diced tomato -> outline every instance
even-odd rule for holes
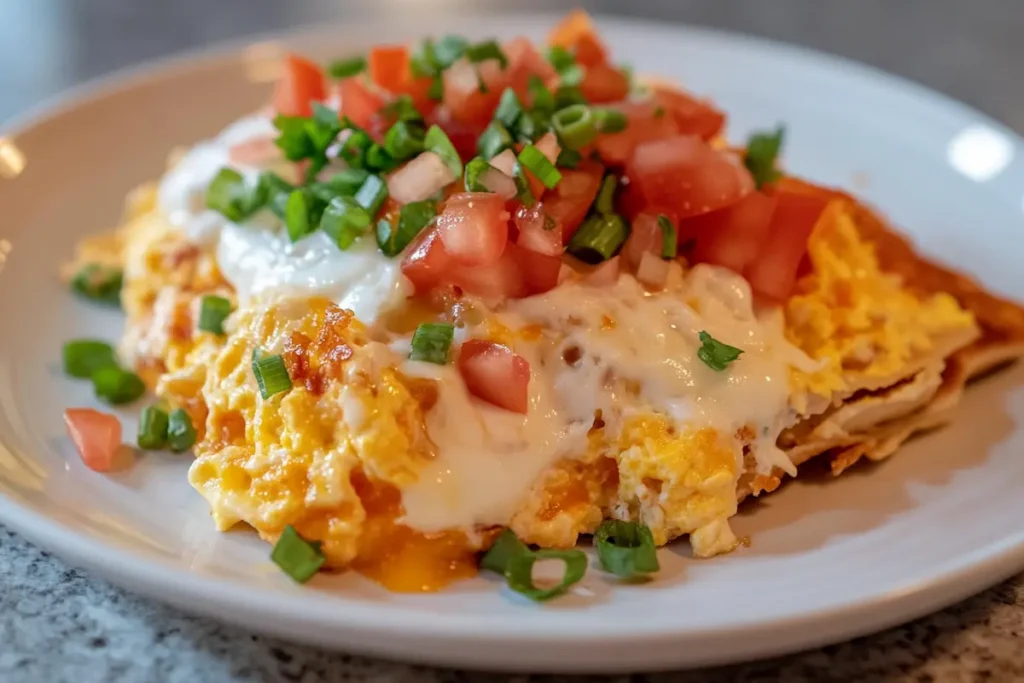
[[[597,104],[617,102],[626,98],[629,93],[629,80],[623,71],[605,64],[597,64],[587,68],[586,73],[580,86],[583,95],[591,104]]]
[[[590,16],[580,8],[572,11],[552,29],[548,37],[549,45],[562,47],[575,54],[577,61],[588,68],[607,61],[607,51],[598,36]]]
[[[469,392],[480,399],[516,413],[526,414],[529,406],[529,393],[530,368],[527,361],[506,346],[489,341],[472,339],[464,342],[460,350],[458,360],[458,367]]]
[[[423,231],[409,248],[402,262],[401,267],[403,273],[413,284],[417,293],[424,293],[441,284],[452,266],[452,261],[445,250],[436,228]]]
[[[653,99],[657,106],[661,106],[669,116],[673,118],[680,134],[689,135],[696,135],[707,141],[719,134],[725,123],[725,114],[708,103],[700,100],[684,92],[669,88],[656,86],[653,90]]]
[[[112,469],[117,451],[121,443],[122,433],[121,424],[117,417],[88,408],[69,408],[64,411],[64,420],[69,434],[85,465],[96,472],[106,472]]]
[[[806,253],[808,239],[828,203],[829,199],[811,194],[781,191],[775,193],[776,207],[771,219],[769,234],[760,253],[747,267],[744,274],[755,292],[781,302],[789,297],[795,284],[800,264]]]
[[[478,123],[466,123],[455,120],[448,109],[443,105],[435,108],[430,114],[426,115],[426,122],[428,126],[436,124],[445,131],[463,161],[468,161],[477,155],[477,140],[486,126]]]
[[[433,79],[427,77],[415,78],[410,73],[404,81],[392,91],[397,95],[408,95],[411,99],[415,107],[422,115],[427,116],[433,112],[438,103],[429,97],[429,91],[431,87]]]
[[[508,83],[526,103],[530,102],[528,88],[531,76],[537,76],[541,81],[546,83],[557,77],[557,72],[547,59],[536,49],[531,41],[524,37],[517,37],[503,44],[503,50],[508,61],[506,76]]]
[[[659,213],[641,213],[634,218],[632,222],[630,235],[622,249],[621,254],[625,266],[634,270],[639,267],[644,253],[650,253],[660,258],[662,254],[663,236],[658,220]],[[668,216],[669,220],[675,224],[674,217]]]
[[[362,78],[357,76],[342,80],[340,85],[341,99],[341,113],[349,118],[358,126],[374,133],[373,129],[388,125],[378,116],[385,103],[383,96],[371,89]]]
[[[766,241],[776,203],[775,199],[759,191],[750,193],[732,206],[682,221],[680,225],[680,244],[693,238],[696,242],[692,254],[693,260],[727,267],[740,274],[756,259],[762,258],[765,248],[770,248]]]
[[[475,66],[464,58],[457,61],[443,73],[443,100],[453,119],[462,123],[486,126],[492,117],[502,93],[508,82],[506,73],[495,60],[490,60]],[[482,93],[480,86],[481,81],[485,85]]]
[[[447,254],[457,263],[473,266],[491,265],[500,258],[508,240],[508,226],[509,214],[506,210],[503,198],[496,194],[484,192],[469,192],[452,195],[448,198],[442,211],[436,219],[437,229]]]
[[[396,92],[407,80],[409,76],[409,58],[408,49],[401,45],[383,45],[371,49],[368,56],[368,69],[371,80],[379,86],[391,92]]]
[[[576,169],[561,169],[562,179],[554,188],[545,194],[542,203],[543,211],[559,225],[560,233],[563,243],[567,243],[584,219],[599,190],[604,171],[600,165],[590,162],[581,165]]]
[[[471,266],[453,265],[446,278],[447,282],[456,285],[466,292],[483,298],[489,301],[501,301],[508,298],[518,298],[526,296],[531,292],[516,256],[517,252],[512,244],[505,246],[500,258],[494,264]]]
[[[679,134],[675,118],[662,111],[660,115],[654,102],[622,102],[609,106],[627,116],[627,126],[623,131],[612,134],[602,134],[595,140],[595,148],[605,163],[617,167],[624,166],[630,158],[636,146],[644,142],[668,138]]]
[[[716,150],[696,136],[678,136],[672,138],[642,143],[636,147],[627,167],[631,182],[636,183],[648,204],[669,208],[681,219],[709,212],[734,204],[754,189],[753,181],[748,171],[729,152]]]
[[[514,220],[518,233],[514,242],[520,247],[537,253],[558,256],[563,252],[563,241],[559,222],[545,213],[543,205],[536,204],[531,207],[519,205],[514,214]]]
[[[506,251],[516,263],[521,273],[525,284],[526,294],[530,295],[543,293],[552,289],[558,284],[559,275],[562,265],[562,259],[560,254],[547,254],[521,247],[515,244],[509,244]]]
[[[326,88],[324,72],[316,63],[294,54],[289,54],[285,57],[283,73],[276,83],[272,101],[273,107],[277,113],[287,116],[312,116],[312,102],[324,101],[326,95]]]

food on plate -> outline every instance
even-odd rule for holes
[[[725,141],[725,112],[679,87],[640,81],[615,64],[586,14],[574,11],[538,47],[525,39],[474,42],[454,35],[380,48],[324,67],[296,54],[285,58],[269,107],[241,118],[210,139],[176,155],[163,180],[132,193],[122,228],[84,243],[68,275],[77,293],[104,302],[119,298],[128,320],[117,353],[101,342],[80,339],[64,350],[68,374],[93,380],[98,395],[112,404],[134,399],[142,381],[159,397],[143,411],[137,442],[141,449],[195,450],[188,481],[207,501],[218,529],[247,524],[274,547],[272,560],[300,583],[322,569],[353,569],[396,591],[435,591],[482,568],[503,574],[512,589],[538,601],[566,592],[588,570],[578,539],[592,535],[602,569],[618,577],[647,577],[659,569],[655,548],[685,535],[698,558],[728,553],[741,544],[728,524],[743,497],[771,492],[813,456],[823,456],[837,475],[863,457],[882,460],[912,434],[948,421],[969,377],[1024,354],[1024,309],[983,292],[974,282],[923,259],[878,216],[851,196],[789,176],[780,168],[783,128],[755,134],[740,148]],[[85,463],[102,472],[115,434],[108,420],[78,412],[67,419]],[[561,581],[539,587],[531,576],[537,560],[562,561]]]

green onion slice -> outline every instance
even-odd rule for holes
[[[424,119],[422,115],[416,107],[410,95],[404,94],[396,98],[391,102],[384,106],[381,111],[392,121],[401,122],[420,122]]]
[[[158,406],[147,406],[141,414],[137,439],[138,447],[144,450],[158,450],[163,448],[167,445],[169,418],[167,412]]]
[[[563,168],[576,169],[582,160],[582,156],[578,151],[566,148],[562,148],[556,161],[556,165]]]
[[[281,355],[261,355],[257,359],[254,349],[252,367],[262,398],[266,400],[276,394],[288,391],[293,385]]]
[[[462,37],[454,35],[449,35],[444,37],[435,44],[434,51],[437,65],[442,69],[446,69],[465,54],[469,43]]]
[[[286,218],[286,206],[288,197],[295,188],[288,182],[272,171],[266,171],[260,174],[257,184],[253,206],[254,210],[266,206],[283,220]]]
[[[598,263],[612,257],[625,241],[630,233],[624,218],[615,214],[595,215],[587,219],[574,234],[568,245],[568,251],[581,260],[588,263]]]
[[[483,42],[466,46],[464,53],[465,57],[472,63],[476,64],[490,59],[494,59],[498,61],[502,69],[508,68],[508,60],[496,40],[488,40]]]
[[[619,178],[613,174],[608,174],[603,179],[594,204],[594,208],[601,214],[605,215],[614,213],[614,197],[619,184]]]
[[[409,358],[412,360],[423,361],[441,365],[447,364],[450,349],[454,333],[454,325],[445,323],[422,323],[416,329],[411,342],[411,352]]]
[[[594,121],[597,131],[603,133],[617,133],[627,129],[628,121],[625,115],[619,111],[607,108],[596,108],[594,111]]]
[[[533,206],[536,201],[532,191],[527,177],[521,164],[517,160],[513,168],[513,178],[516,188],[516,197],[522,204],[528,208]]]
[[[315,229],[316,225],[313,221],[314,205],[316,200],[310,190],[305,188],[294,189],[289,195],[285,204],[285,224],[289,238],[294,243],[309,234]]]
[[[784,127],[780,125],[775,131],[755,133],[748,140],[744,163],[752,175],[758,190],[764,185],[775,181],[782,175],[776,168],[776,161],[784,141]]]
[[[402,205],[397,221],[397,226],[387,219],[382,219],[377,223],[376,232],[377,242],[382,252],[389,257],[394,257],[401,253],[430,222],[436,215],[436,204],[431,199]]]
[[[547,189],[551,189],[556,186],[562,177],[556,166],[534,145],[528,144],[522,150],[518,156],[519,163],[535,175]]]
[[[110,404],[119,405],[129,403],[139,398],[146,392],[146,388],[140,377],[134,373],[115,366],[105,366],[98,369],[92,374],[91,378],[96,396]]]
[[[657,218],[657,223],[662,233],[662,258],[675,258],[678,250],[677,233],[676,227],[666,215],[660,214]]]
[[[478,156],[469,161],[465,166],[464,183],[467,192],[491,192],[480,180],[480,176],[486,172],[491,167],[488,161],[482,157]]]
[[[701,331],[698,336],[702,344],[697,352],[698,358],[714,371],[723,371],[742,354],[743,350],[718,341],[705,331]]]
[[[479,155],[485,159],[489,160],[496,156],[505,149],[512,147],[513,140],[509,132],[501,122],[495,120],[490,123],[477,140],[477,150]]]
[[[510,129],[514,128],[524,109],[515,91],[511,88],[506,88],[502,94],[494,114],[494,119],[502,124],[505,128]]]
[[[433,125],[428,131],[425,138],[425,149],[433,152],[439,156],[456,178],[461,177],[463,168],[461,160],[454,146],[444,131],[438,125]]]
[[[79,295],[96,302],[116,306],[120,306],[120,295],[123,284],[123,273],[119,268],[95,264],[88,264],[76,273],[71,282],[71,289]]]
[[[511,530],[505,529],[481,560],[481,568],[505,575],[508,586],[513,590],[534,601],[544,601],[565,593],[573,585],[582,579],[587,569],[587,555],[581,550],[565,550],[543,549],[532,551],[516,537]],[[535,562],[541,559],[554,559],[561,560],[566,564],[562,580],[555,586],[545,589],[539,588],[533,583],[532,572]]]
[[[366,157],[369,149],[374,144],[372,138],[365,131],[356,129],[352,132],[342,145],[338,152],[338,156],[346,162],[351,168],[364,168],[366,164]]]
[[[322,543],[318,541],[307,541],[289,524],[283,530],[271,553],[271,560],[285,573],[295,581],[301,584],[305,583],[316,574],[325,562],[326,558],[322,551]]]
[[[552,116],[552,124],[559,139],[567,149],[576,150],[580,149],[591,143],[598,134],[591,108],[585,105],[577,104],[561,109]]]
[[[630,578],[658,571],[659,567],[656,548],[651,530],[647,526],[633,522],[614,520],[605,520],[594,535],[598,556],[602,566],[605,570],[622,578]]]
[[[443,98],[443,79],[439,76],[435,76],[428,88],[427,95],[428,99],[435,101],[441,101]]]
[[[532,109],[547,112],[553,111],[555,107],[555,97],[547,87],[542,79],[535,75],[531,75],[528,80],[528,91],[530,95]]]
[[[398,161],[403,161],[417,155],[424,150],[425,133],[422,127],[418,124],[400,120],[389,129],[385,136],[384,148],[392,158]]]
[[[365,57],[360,56],[334,61],[327,68],[328,73],[334,78],[340,79],[347,78],[360,74],[367,68],[367,61]]]
[[[377,215],[389,195],[386,183],[383,178],[377,175],[370,175],[356,193],[354,197],[357,203],[365,209],[371,217]]]
[[[227,168],[222,168],[208,186],[206,194],[206,206],[220,213],[233,222],[243,221],[250,214],[249,205],[249,192],[244,179],[242,175],[233,169]]]
[[[372,143],[366,152],[365,161],[366,168],[374,171],[385,172],[391,171],[397,167],[398,163],[381,144]]]
[[[73,377],[85,379],[91,378],[94,373],[103,367],[118,367],[115,351],[111,345],[99,340],[81,339],[67,342],[63,347],[63,360],[64,372]]]
[[[168,419],[167,440],[169,446],[172,451],[177,453],[189,450],[195,444],[197,434],[189,415],[182,407],[171,412]]]
[[[561,85],[555,92],[555,109],[561,109],[576,104],[587,104],[587,101],[579,87],[575,86]]]
[[[223,322],[229,316],[232,310],[232,303],[226,298],[214,295],[205,295],[201,298],[198,326],[199,330],[219,335],[224,335]]]
[[[324,211],[320,223],[320,228],[331,237],[341,250],[348,250],[359,236],[365,233],[372,220],[372,216],[355,198],[341,196],[333,199]]]
[[[548,52],[548,60],[552,65],[556,71],[560,72],[577,64],[575,58],[571,52],[565,48],[560,46],[552,46]]]

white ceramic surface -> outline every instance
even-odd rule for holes
[[[940,608],[1024,568],[1024,367],[1011,370],[973,386],[953,427],[914,441],[882,465],[864,465],[836,480],[811,475],[740,511],[734,528],[753,539],[751,547],[712,561],[695,561],[684,544],[663,551],[664,570],[655,582],[638,586],[617,586],[592,571],[577,594],[540,606],[511,600],[496,581],[482,577],[437,595],[391,595],[357,576],[319,577],[305,587],[295,586],[268,563],[266,547],[247,531],[216,534],[201,498],[186,484],[187,457],[147,454],[127,472],[105,478],[85,470],[64,434],[60,413],[65,406],[93,404],[88,385],[63,378],[58,368],[61,342],[77,336],[118,337],[120,315],[72,300],[55,275],[77,238],[115,224],[124,194],[135,184],[158,175],[170,147],[199,139],[265,100],[280,43],[265,42],[173,62],[81,90],[54,107],[8,127],[0,152],[0,521],[72,562],[149,596],[251,628],[340,649],[441,664],[482,668],[610,672],[700,665],[780,653],[863,634]],[[1014,134],[978,113],[903,81],[819,54],[718,33],[634,22],[600,21],[616,56],[641,71],[669,75],[714,98],[731,114],[730,133],[739,140],[753,127],[787,123],[787,165],[802,175],[858,190],[905,227],[925,252],[975,274],[996,291],[1024,299],[1024,215],[1024,146]],[[377,40],[403,40],[427,32],[542,36],[553,17],[525,17],[485,21],[466,18],[341,27],[286,39],[319,59],[360,50]],[[136,432],[131,414],[125,410],[126,435]]]

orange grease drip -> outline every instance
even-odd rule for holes
[[[396,592],[433,592],[444,588],[459,579],[470,578],[477,574],[477,552],[473,549],[464,533],[457,531],[447,531],[425,534],[395,522],[403,513],[400,490],[393,486],[370,481],[362,472],[352,473],[351,481],[362,502],[367,516],[363,527],[358,554],[350,567],[390,590]]]

